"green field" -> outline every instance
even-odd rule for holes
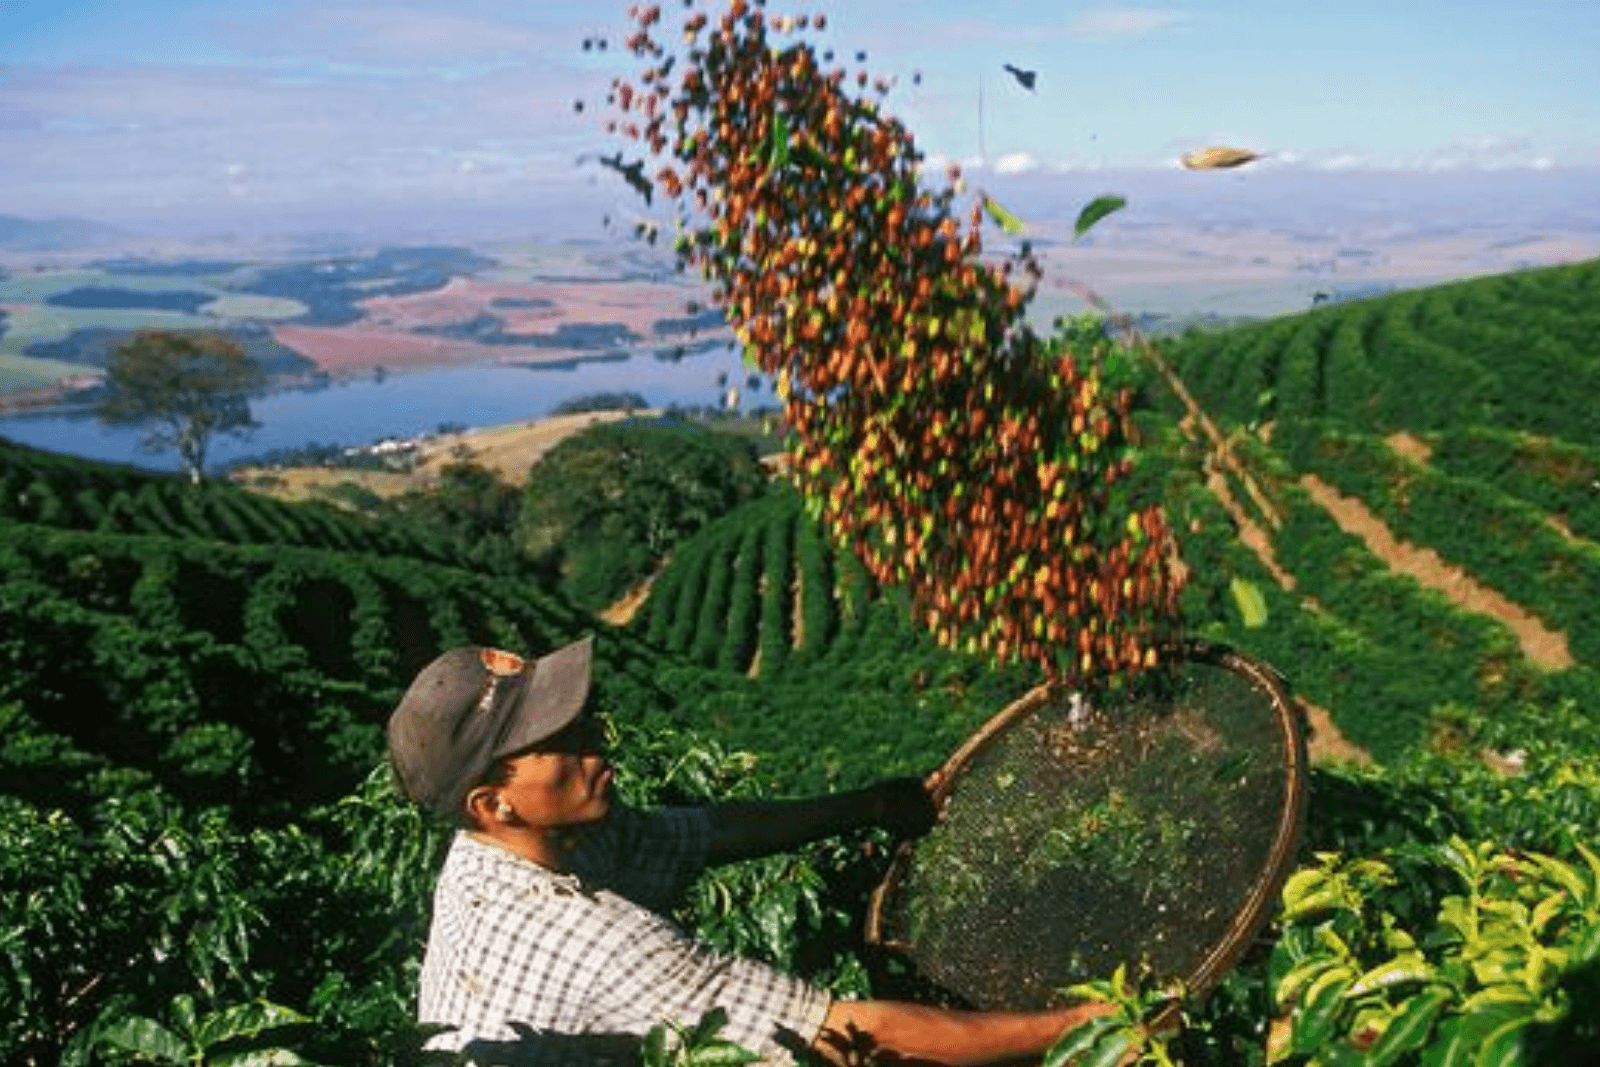
[[[9,313],[7,333],[0,340],[0,355],[24,359],[23,351],[33,344],[65,340],[74,330],[98,327],[119,330],[164,329],[199,329],[216,328],[218,321],[208,316],[149,310],[80,309],[35,305]]]
[[[45,388],[62,379],[85,373],[99,373],[99,368],[52,360],[10,355],[0,349],[0,393]]]

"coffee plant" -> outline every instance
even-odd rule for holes
[[[965,228],[957,218],[958,170],[941,192],[924,188],[918,148],[908,130],[880,108],[890,82],[825,66],[801,32],[825,27],[825,16],[775,16],[734,0],[713,27],[702,10],[684,17],[681,54],[658,43],[660,7],[633,8],[628,48],[647,65],[637,82],[613,82],[611,130],[639,142],[661,164],[648,181],[642,160],[620,169],[648,196],[658,189],[677,204],[676,254],[704,275],[752,361],[773,378],[794,438],[792,472],[812,508],[883,584],[908,588],[916,616],[946,645],[1039,664],[1050,677],[1080,679],[1153,663],[1156,643],[1173,626],[1181,583],[1170,563],[1170,535],[1161,510],[1131,493],[1131,392],[1110,382],[1093,360],[1036,336],[1024,319],[1041,268],[1027,245],[996,262],[983,257],[984,211],[1010,232],[1016,219],[985,195],[975,199]],[[1117,205],[1098,202],[1085,211],[1080,230]]]

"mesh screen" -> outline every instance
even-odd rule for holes
[[[902,951],[938,1000],[982,1008],[1041,1008],[1060,1003],[1059,989],[1090,978],[1109,976],[1120,962],[1189,981],[1230,937],[1249,938],[1254,930],[1237,931],[1241,909],[1260,886],[1285,873],[1294,846],[1285,840],[1286,810],[1298,810],[1301,742],[1281,687],[1228,655],[1191,650],[1188,657],[1146,674],[1133,689],[1110,695],[1059,694],[1043,697],[945,770],[947,804],[935,829],[901,853],[878,897],[876,939]]]

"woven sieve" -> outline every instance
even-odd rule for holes
[[[1061,990],[1077,982],[1110,976],[1118,965],[1182,982],[1194,998],[1207,994],[1258,933],[1295,859],[1304,814],[1305,750],[1300,718],[1282,679],[1268,666],[1212,642],[1188,641],[1166,647],[1161,664],[1121,690],[1070,692],[1039,687],[993,717],[950,758],[935,779],[940,819],[928,836],[901,845],[871,903],[866,930],[868,942],[909,965],[921,997],[985,1009],[1036,1009],[1062,1004]]]

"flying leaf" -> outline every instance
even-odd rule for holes
[[[790,144],[790,131],[782,112],[775,112],[769,136],[768,167],[772,170],[778,170],[786,166],[789,158]]]
[[[981,199],[985,210],[996,223],[1008,234],[1017,235],[1024,232],[1024,225],[1022,221],[989,196],[985,195]]]
[[[1246,628],[1252,629],[1261,627],[1267,622],[1268,610],[1263,596],[1254,583],[1235,577],[1230,582],[1230,592],[1242,616]]]
[[[1102,219],[1125,206],[1127,202],[1125,198],[1113,195],[1106,195],[1096,199],[1084,207],[1077,218],[1074,229],[1074,241],[1079,238]]]
[[[1180,162],[1185,168],[1193,170],[1222,169],[1237,167],[1260,158],[1260,154],[1248,149],[1220,146],[1213,146],[1190,152],[1180,157]]]

